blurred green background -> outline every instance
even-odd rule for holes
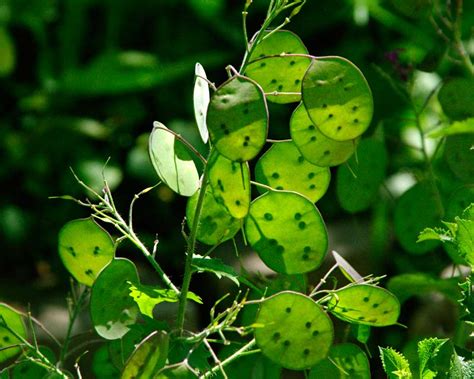
[[[69,166],[85,181],[101,190],[103,165],[110,156],[105,173],[120,209],[125,213],[133,194],[158,181],[148,160],[147,139],[154,120],[159,120],[201,148],[193,116],[192,99],[194,64],[199,61],[205,68],[209,79],[218,85],[226,79],[225,65],[239,66],[245,49],[240,19],[244,1],[205,0],[0,0],[0,177],[2,191],[0,201],[0,300],[23,307],[30,302],[35,313],[44,302],[60,303],[68,289],[68,276],[57,255],[57,234],[62,225],[71,219],[88,216],[87,211],[68,201],[48,200],[49,196],[67,194],[83,199],[86,195],[71,174]],[[461,71],[447,60],[439,62],[446,49],[426,15],[416,7],[424,1],[413,1],[413,8],[405,9],[398,1],[368,0],[321,0],[309,2],[288,28],[296,32],[314,55],[341,55],[356,63],[367,78],[374,94],[375,116],[369,135],[383,128],[390,156],[389,174],[423,166],[400,141],[405,129],[402,116],[408,112],[406,105],[379,71],[382,67],[392,80],[402,82],[414,66],[429,71],[436,67],[436,73],[420,75],[420,99],[443,77],[458,75]],[[334,188],[317,204],[329,227],[333,246],[347,250],[348,259],[363,274],[393,274],[415,271],[439,273],[450,261],[442,249],[421,257],[415,257],[403,252],[393,240],[388,216],[392,211],[390,202],[380,202],[364,213],[349,216],[338,206]],[[180,231],[186,202],[162,186],[139,201],[136,210],[136,229],[145,242],[151,245],[157,232],[159,240],[159,259],[178,282],[182,272],[184,244]],[[418,336],[430,335],[429,318],[418,313],[428,312],[418,300],[410,300],[403,309],[401,322],[419,326],[409,332]],[[288,137],[288,121],[292,108],[272,105],[271,138]],[[398,327],[374,336],[372,343],[402,345],[410,336]],[[249,35],[257,30],[266,10],[267,0],[255,0],[249,11]],[[219,291],[214,283],[199,275],[192,286],[204,297],[212,300]],[[467,36],[474,23],[474,1],[465,1],[463,31]],[[449,309],[436,315],[444,319],[435,325],[450,331],[454,317]],[[143,261],[130,246],[124,245],[118,253]],[[386,54],[398,50],[401,61],[394,67]],[[325,271],[321,269],[314,274],[314,283]]]

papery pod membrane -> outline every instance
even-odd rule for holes
[[[435,248],[440,243],[437,241],[425,241],[417,243],[419,233],[428,227],[434,227],[438,225],[442,216],[442,212],[440,200],[432,184],[428,182],[420,182],[413,186],[398,199],[395,209],[394,220],[394,225],[395,233],[400,243],[405,250],[414,254],[423,254]]]
[[[147,379],[154,378],[156,373],[165,366],[166,360],[168,355],[169,339],[168,334],[162,331],[156,331],[150,335],[140,343],[128,360],[121,374],[121,379]]]
[[[127,282],[138,283],[139,279],[135,265],[130,260],[123,258],[116,258],[107,266],[102,271],[95,281],[91,292],[90,307],[90,311],[92,322],[97,333],[102,337],[110,340],[122,338],[129,330],[129,326],[135,323],[139,313],[138,306],[130,296],[129,283]]]
[[[290,132],[294,143],[306,160],[316,165],[324,167],[336,166],[344,162],[352,156],[357,146],[357,140],[340,141],[336,141],[325,136],[311,120],[302,103],[297,106],[290,119]]]
[[[460,120],[471,117],[474,117],[474,78],[453,78],[443,84],[438,94],[438,99],[445,114],[450,118],[454,120]]]
[[[347,165],[342,165],[338,168],[336,185],[337,197],[342,208],[351,213],[359,212],[367,209],[377,199],[378,191],[384,180],[386,175],[387,157],[387,153],[383,142],[373,139],[363,139],[359,144],[356,155],[352,157],[348,160]]]
[[[258,254],[264,263],[273,270],[280,273],[295,274],[309,272],[320,266],[327,252],[328,240],[327,231],[323,220],[318,210],[310,200],[303,196],[294,192],[278,191],[271,191],[254,200],[251,205],[249,214],[245,221],[245,232],[249,243]]]
[[[328,310],[337,317],[344,321],[360,324],[379,327],[392,325],[396,324],[400,313],[400,304],[395,295],[385,289],[371,285],[361,284],[359,285],[352,285],[333,292],[333,296],[328,303]]]
[[[78,282],[88,286],[92,286],[95,280],[103,268],[111,262],[115,254],[115,246],[114,242],[109,234],[91,218],[73,220],[67,223],[63,226],[59,233],[58,244],[59,254],[64,265],[69,272]]]
[[[274,143],[258,161],[255,168],[255,177],[258,182],[279,190],[285,190],[297,192],[305,196],[309,199],[314,202],[318,201],[326,192],[330,182],[331,176],[329,169],[317,166],[305,160],[293,142],[288,141]],[[265,188],[257,187],[259,192],[263,193],[267,191]]]
[[[451,171],[461,180],[467,182],[471,182],[474,178],[474,149],[472,148],[474,145],[474,134],[467,133],[469,134],[464,134],[448,136],[446,140],[445,157]],[[474,86],[473,91],[474,93]]]
[[[208,162],[209,168],[209,182],[212,188],[213,194],[217,201],[222,203],[227,209],[230,215],[236,218],[244,218],[248,212],[250,204],[250,176],[248,162],[238,162],[230,160],[215,151],[211,156]]]
[[[364,280],[363,279],[363,277],[340,255],[335,251],[332,251],[332,254],[339,268],[345,277],[352,282],[356,282]]]
[[[309,375],[309,379],[319,379],[323,378],[338,379],[370,379],[371,377],[369,361],[364,351],[356,345],[349,343],[342,343],[331,347],[328,358],[320,362],[312,368]]]
[[[199,186],[199,175],[196,166],[187,149],[173,134],[169,132],[165,125],[155,121],[153,130],[150,135],[149,142],[149,153],[152,164],[159,178],[171,189],[175,192],[183,196],[190,196],[194,194]]]
[[[245,71],[246,75],[260,84],[267,96],[267,100],[276,103],[289,103],[301,101],[301,85],[302,79],[307,69],[311,62],[311,58],[307,57],[294,55],[286,56],[286,54],[300,54],[307,55],[308,51],[299,37],[295,34],[287,30],[281,30],[274,32],[259,43],[249,58],[249,63]],[[273,92],[284,93],[284,94],[268,95]],[[274,55],[281,55],[277,57]]]
[[[300,370],[310,368],[326,357],[333,342],[334,334],[331,320],[319,305],[310,298],[297,292],[285,291],[270,297],[262,302],[254,325],[256,342],[261,349],[263,354],[273,361],[288,369]]]
[[[9,359],[14,357],[22,351],[20,347],[6,348],[9,346],[23,343],[15,335],[8,328],[9,328],[25,339],[27,338],[27,333],[21,316],[15,309],[4,303],[0,303],[0,363],[4,362]],[[9,327],[5,327],[4,325]]]
[[[304,105],[310,118],[323,134],[332,139],[340,141],[352,140],[360,136],[369,127],[373,113],[373,100],[370,88],[365,78],[359,69],[352,62],[340,57],[321,57],[313,60],[304,77],[302,87],[302,97]]]
[[[208,82],[206,80],[207,77],[204,69],[200,63],[196,63],[195,68],[195,80],[194,84],[193,97],[194,111],[196,123],[202,139],[204,143],[207,143],[209,135],[206,123],[207,109],[209,104],[210,98],[210,94]]]
[[[218,88],[211,98],[207,115],[207,124],[211,140],[219,153],[231,160],[240,162],[247,161],[255,157],[265,144],[268,130],[268,111],[265,96],[260,86],[253,81],[243,76],[234,76]]]
[[[208,245],[215,245],[225,241],[234,237],[240,228],[241,224],[240,220],[233,217],[224,205],[217,201],[211,188],[207,186],[196,235],[197,240]],[[199,191],[188,200],[186,211],[186,218],[190,229],[194,222],[194,215],[199,195]]]

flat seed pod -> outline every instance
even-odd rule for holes
[[[249,59],[249,63],[245,72],[246,75],[260,84],[265,93],[279,92],[290,93],[297,93],[289,95],[285,94],[273,95],[267,95],[267,100],[276,103],[289,103],[301,101],[301,81],[307,69],[311,62],[311,58],[299,56],[283,56],[282,54],[308,54],[307,50],[300,38],[295,34],[286,30],[280,30],[273,33],[256,47]],[[282,55],[279,57],[270,57],[275,55]],[[262,58],[266,56],[271,56],[267,58]]]
[[[14,366],[11,374],[12,374],[11,378],[16,379],[35,379],[42,378],[46,377],[48,373],[47,369],[37,364],[33,361],[28,359],[22,359],[22,362]],[[54,353],[49,347],[43,346],[39,346],[39,351],[52,363],[56,363],[56,358]],[[24,357],[34,358],[33,352],[27,352]],[[2,378],[1,374],[0,378]],[[8,376],[5,378],[9,378]]]
[[[242,76],[234,76],[217,89],[211,97],[207,117],[207,124],[212,142],[218,151],[230,160],[243,162],[254,158],[262,148],[266,141],[268,126],[268,111],[264,93],[260,87],[253,81]]]
[[[11,307],[4,303],[0,303],[0,363],[1,363],[17,355],[21,352],[21,348],[17,347],[7,349],[6,347],[21,343],[21,342],[14,334],[4,327],[4,323],[12,330],[16,332],[20,336],[26,339],[27,335],[26,330],[21,315]]]
[[[109,341],[108,346],[109,356],[113,365],[121,371],[123,368],[128,358],[134,350],[135,346],[139,344],[149,332],[147,334],[145,329],[137,328],[132,328],[120,339]]]
[[[137,271],[135,265],[130,260],[122,258],[116,258],[110,264],[105,267],[95,281],[91,291],[90,308],[92,322],[97,333],[102,337],[110,340],[122,338],[129,330],[129,326],[135,323],[139,313],[138,307],[130,295],[129,285],[127,281],[134,283],[139,281]]]
[[[339,268],[343,274],[349,281],[354,282],[363,281],[363,277],[340,255],[335,251],[332,251],[332,254]]]
[[[352,62],[340,57],[321,57],[313,60],[304,77],[302,87],[302,99],[310,118],[323,134],[332,139],[340,141],[356,139],[369,127],[373,113],[373,100],[370,88],[365,78],[358,68]]]
[[[209,86],[205,78],[207,78],[206,74],[204,69],[200,63],[196,63],[195,68],[195,78],[193,94],[193,99],[195,118],[201,137],[204,143],[207,143],[209,135],[206,123],[207,108],[209,104],[210,98]]]
[[[251,204],[250,211],[245,221],[245,230],[248,242],[267,266],[279,273],[294,274],[309,272],[320,266],[327,252],[328,240],[327,231],[323,220],[318,210],[313,203],[302,195],[292,192],[271,191],[254,200]]]
[[[449,166],[453,173],[460,179],[467,182],[467,181],[472,182],[474,175],[474,149],[471,148],[474,146],[474,134],[467,134],[453,135],[446,138],[445,156]]]
[[[91,286],[103,268],[113,260],[115,252],[115,245],[110,235],[90,217],[86,219],[79,219],[71,221],[64,225],[60,231],[58,244],[59,254],[64,265],[71,275],[80,283]]]
[[[229,160],[215,151],[208,162],[209,166],[209,181],[213,191],[214,197],[226,207],[230,215],[236,218],[244,218],[248,212],[250,204],[250,176],[248,162],[237,162]]]
[[[336,141],[327,137],[314,125],[301,102],[293,113],[290,120],[290,131],[293,141],[306,160],[316,165],[324,167],[336,166],[346,161],[355,151],[357,144],[357,140],[340,141]]]
[[[153,375],[165,365],[168,354],[169,337],[164,331],[156,331],[143,340],[133,353],[127,362],[121,374],[121,379],[148,379],[154,377]]]
[[[149,140],[149,153],[151,161],[156,172],[162,181],[175,192],[183,196],[190,196],[195,193],[199,186],[199,175],[195,164],[185,146],[171,134],[163,124],[155,121],[153,131],[151,132]]]
[[[439,201],[433,187],[427,182],[420,182],[408,190],[399,198],[395,208],[394,221],[394,225],[395,233],[400,243],[405,250],[414,254],[423,254],[435,248],[439,243],[439,241],[425,241],[417,243],[418,236],[421,231],[428,227],[434,227],[438,225],[442,215]]]
[[[454,120],[460,120],[471,117],[474,117],[474,78],[454,78],[454,79],[447,81],[441,88],[438,94],[438,98],[444,112],[448,117]]]
[[[232,217],[226,207],[217,201],[213,194],[212,189],[208,187],[205,194],[204,201],[200,217],[199,224],[197,231],[197,240],[208,245],[215,245],[232,238],[237,233],[240,228],[240,220]],[[197,203],[199,192],[196,192],[188,201],[186,209],[186,217],[189,227],[192,228],[195,210]]]
[[[362,284],[360,285],[354,285],[335,291],[334,295],[328,303],[329,310],[337,317],[347,322],[379,327],[396,324],[400,311],[400,304],[395,295],[385,289],[370,285]]]
[[[262,303],[255,322],[255,335],[256,341],[263,354],[273,361],[288,369],[301,370],[311,367],[326,357],[334,338],[332,321],[318,304],[308,297],[296,292],[285,291],[268,298]]]
[[[377,198],[379,189],[385,178],[387,162],[387,153],[383,142],[373,139],[363,139],[360,143],[357,149],[357,157],[354,156],[349,159],[347,165],[342,165],[338,167],[337,174],[336,189],[339,202],[342,208],[349,212],[354,213],[366,210]]]
[[[305,196],[314,202],[318,201],[326,192],[330,182],[331,176],[329,168],[317,166],[305,160],[298,149],[293,142],[289,141],[274,143],[270,148],[258,161],[255,168],[255,175],[258,182],[279,190],[287,190],[297,192]],[[258,189],[262,194],[268,190],[258,187]]]
[[[331,378],[332,379],[369,379],[371,378],[369,361],[364,351],[356,345],[349,343],[342,343],[331,347],[328,358],[320,362],[312,368],[309,375],[309,379]]]

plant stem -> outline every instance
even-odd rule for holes
[[[463,0],[456,0],[456,14],[453,31],[453,43],[456,50],[460,58],[465,71],[469,76],[474,77],[474,67],[470,59],[469,55],[466,51],[462,41],[461,29],[463,8]]]
[[[193,272],[192,266],[192,262],[196,244],[197,230],[199,223],[201,212],[203,207],[204,199],[208,183],[208,164],[206,164],[203,173],[201,186],[194,215],[194,219],[188,240],[187,241],[186,257],[184,275],[179,302],[177,321],[177,327],[180,335],[182,335],[184,323],[188,292]]]

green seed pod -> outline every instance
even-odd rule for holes
[[[27,335],[26,330],[21,315],[8,305],[4,303],[0,303],[0,364],[17,355],[22,351],[20,347],[14,347],[6,349],[7,346],[15,345],[21,343],[21,340],[5,327],[3,325],[5,324],[12,330],[20,336],[26,339]]]
[[[469,134],[463,134],[448,136],[446,140],[445,157],[452,172],[461,180],[465,182],[472,182],[474,175],[474,149],[471,148],[474,146],[474,134],[467,133]]]
[[[453,78],[443,84],[438,94],[438,98],[444,112],[447,116],[453,120],[462,120],[470,117],[474,117],[474,78]]]

